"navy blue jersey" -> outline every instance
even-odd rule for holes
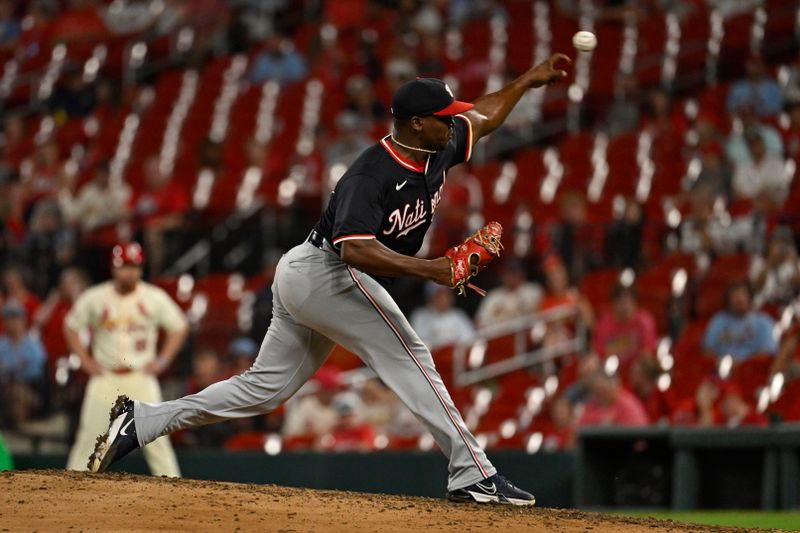
[[[433,215],[441,199],[447,171],[452,166],[469,160],[472,148],[472,131],[470,121],[462,115],[456,115],[451,139],[445,149],[429,156],[423,164],[410,161],[396,151],[388,136],[362,153],[340,179],[331,195],[328,205],[315,229],[338,249],[345,240],[374,238],[397,253],[412,256],[419,251],[425,234],[431,223]]]

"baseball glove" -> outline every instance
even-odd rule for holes
[[[490,262],[499,256],[503,247],[501,241],[503,228],[499,223],[493,221],[486,225],[459,245],[449,249],[445,255],[450,261],[451,271],[451,288],[456,289],[459,295],[466,295],[466,288],[470,288],[482,296],[486,295],[485,291],[470,283],[470,279],[476,275]]]

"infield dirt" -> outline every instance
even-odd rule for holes
[[[488,531],[573,533],[745,531],[639,518],[629,518],[569,510],[452,504],[442,500],[424,498],[291,488],[275,486],[157,478],[124,474],[92,474],[57,471],[0,472],[0,531],[73,531],[179,531],[340,532],[363,531],[390,532],[426,531],[483,532]]]

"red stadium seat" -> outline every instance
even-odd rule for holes
[[[774,357],[770,355],[756,355],[741,362],[734,365],[732,372],[731,381],[737,384],[740,388],[744,398],[750,402],[755,402],[758,389],[763,386],[767,385],[770,368],[774,362]]]

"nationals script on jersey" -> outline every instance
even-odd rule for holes
[[[90,352],[100,365],[107,369],[140,369],[156,357],[158,334],[160,328],[170,332],[184,328],[186,321],[183,312],[164,290],[145,282],[140,282],[132,293],[123,296],[114,289],[113,283],[109,281],[89,288],[80,296],[65,319],[66,326],[77,332],[88,330],[91,336]]]
[[[473,139],[471,125],[464,115],[455,115],[452,139],[445,149],[429,156],[425,162],[419,163],[408,160],[395,150],[388,136],[362,153],[338,182],[331,196],[327,207],[315,229],[337,248],[344,241],[351,239],[375,238],[390,249],[405,255],[415,255],[420,248],[435,211],[441,200],[447,169],[470,159]],[[390,278],[375,278],[386,286],[391,283]]]

